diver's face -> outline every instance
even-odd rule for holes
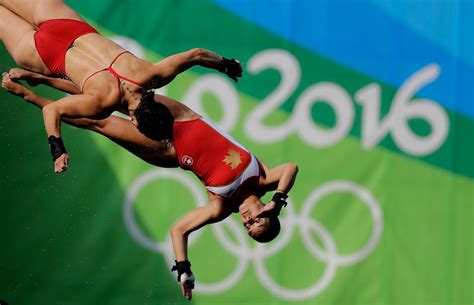
[[[254,209],[246,205],[241,205],[239,208],[240,217],[243,225],[250,236],[254,236],[254,235],[259,233],[266,228],[268,222],[268,218],[264,217],[265,218],[258,218],[254,216],[258,213],[258,209]]]

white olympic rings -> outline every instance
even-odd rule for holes
[[[288,199],[288,205],[281,220],[282,228],[280,235],[276,240],[268,244],[257,244],[254,248],[249,247],[247,234],[241,225],[231,218],[212,226],[212,230],[219,242],[228,253],[238,259],[237,265],[230,275],[216,283],[196,283],[196,292],[206,294],[214,294],[221,293],[235,286],[244,275],[248,266],[252,261],[259,281],[272,294],[286,300],[303,300],[311,298],[317,295],[329,286],[335,275],[338,266],[346,266],[355,264],[366,258],[376,247],[381,237],[383,229],[383,216],[379,204],[369,191],[361,186],[350,181],[338,181],[328,182],[312,191],[302,205],[301,213],[297,215],[291,198]],[[352,193],[368,207],[372,220],[372,232],[366,244],[360,250],[344,255],[339,253],[334,239],[324,226],[310,216],[312,210],[322,198],[336,192]],[[309,253],[317,260],[326,263],[326,267],[319,279],[309,287],[298,289],[292,289],[284,287],[274,281],[267,271],[264,263],[265,259],[279,253],[290,241],[297,227]],[[141,189],[150,182],[161,179],[170,179],[179,182],[191,192],[198,206],[205,204],[206,200],[202,187],[185,172],[176,170],[159,168],[147,171],[134,180],[129,189],[125,199],[123,211],[125,225],[130,234],[141,246],[164,255],[171,267],[174,257],[171,241],[169,237],[163,242],[157,242],[145,235],[135,221],[133,209],[133,204]],[[324,250],[311,238],[311,232],[315,233],[320,237]],[[190,244],[196,243],[201,232],[197,231],[190,237]],[[235,237],[236,244],[226,236],[224,225]]]

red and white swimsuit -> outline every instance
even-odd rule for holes
[[[198,118],[190,121],[174,121],[174,143],[180,167],[186,170],[190,170],[203,182],[208,190],[223,197],[228,197],[246,180],[251,177],[259,176],[259,168],[258,163],[255,157],[239,143],[229,135],[220,131],[210,122],[202,118]]]

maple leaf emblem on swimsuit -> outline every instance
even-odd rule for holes
[[[229,148],[228,153],[223,160],[226,164],[230,166],[232,170],[236,169],[242,162],[240,153],[232,149],[230,149]]]

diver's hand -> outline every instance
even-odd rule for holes
[[[180,285],[183,295],[187,300],[191,300],[192,296],[192,289],[194,289],[195,278],[190,268],[191,266],[189,260],[179,261],[175,261],[176,264],[172,267],[171,271],[177,271],[178,274],[177,279]]]
[[[286,199],[289,197],[285,194],[277,191],[270,202],[264,206],[260,212],[256,214],[256,218],[268,217],[273,215],[278,216],[282,207],[286,207],[287,204]]]
[[[220,72],[224,73],[237,83],[239,78],[242,76],[242,72],[243,70],[240,61],[235,59],[228,59],[223,57],[222,60],[222,66],[220,70]]]
[[[68,168],[69,157],[67,153],[63,153],[62,155],[55,160],[54,161],[54,167],[55,173],[61,173],[67,170]]]
[[[192,298],[192,289],[194,289],[195,285],[195,278],[193,274],[183,273],[180,277],[180,282],[179,282],[183,295],[187,300],[191,300]]]
[[[54,169],[56,173],[61,173],[67,170],[68,166],[69,157],[66,150],[63,142],[61,138],[53,136],[49,136],[48,141],[49,146],[53,162],[54,162]]]
[[[273,215],[274,215],[278,216],[279,214],[280,209],[274,201],[270,201],[269,203],[265,204],[263,208],[254,216],[257,218],[262,218],[269,217]]]

